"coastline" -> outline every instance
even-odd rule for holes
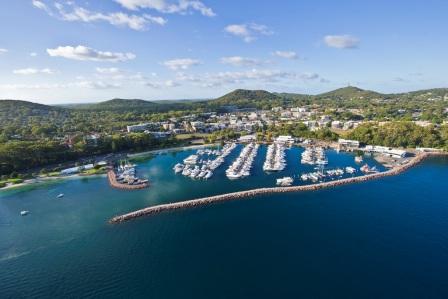
[[[109,220],[109,223],[113,224],[125,222],[137,218],[145,216],[154,215],[166,211],[188,208],[206,205],[218,202],[250,198],[262,195],[278,193],[285,193],[309,191],[313,191],[333,187],[372,180],[400,174],[417,165],[427,158],[437,156],[446,156],[448,153],[437,153],[421,152],[423,153],[418,153],[407,163],[388,170],[383,172],[333,181],[315,184],[286,187],[261,188],[212,196],[184,201],[153,206],[152,206],[114,217]]]
[[[220,145],[217,143],[212,143],[210,144],[204,144],[198,145],[184,146],[174,147],[155,150],[154,150],[143,152],[132,154],[127,154],[127,157],[131,159],[134,158],[138,158],[153,154],[158,154],[171,152],[189,150],[194,149],[198,149],[206,147],[215,146]]]
[[[42,184],[48,182],[63,180],[76,179],[88,178],[97,177],[105,177],[108,175],[105,173],[103,174],[95,174],[89,175],[81,174],[77,174],[66,176],[65,176],[43,177],[25,180],[24,182],[17,184],[6,186],[2,188],[0,188],[0,192],[3,191],[14,189],[16,189],[28,186]]]

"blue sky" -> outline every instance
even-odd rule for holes
[[[342,87],[348,84],[384,92],[395,92],[437,87],[448,87],[448,19],[446,15],[448,5],[447,1],[362,1],[286,0],[282,1],[153,0],[104,0],[88,1],[21,0],[8,2],[0,11],[0,98],[31,100],[46,103],[69,103],[105,100],[116,97],[153,100],[160,99],[208,98],[218,96],[237,88],[262,89],[285,92],[316,93]]]

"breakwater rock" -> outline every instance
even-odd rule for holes
[[[218,202],[242,199],[263,195],[278,193],[286,193],[295,192],[310,191],[367,181],[397,175],[418,164],[426,158],[432,156],[443,155],[447,153],[419,153],[409,161],[409,162],[386,171],[367,175],[314,184],[297,186],[283,187],[261,188],[224,194],[196,199],[172,203],[158,205],[145,208],[122,215],[116,216],[109,220],[110,223],[119,223],[131,220],[142,216],[151,215],[166,211],[188,208],[200,206]]]

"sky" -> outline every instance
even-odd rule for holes
[[[92,102],[117,98],[136,98],[148,100],[213,98],[239,88],[314,94],[350,85],[382,92],[397,92],[448,86],[448,32],[448,1],[382,0],[359,1],[355,0],[243,0],[71,0],[16,0],[3,2],[0,12],[0,99],[18,99],[50,104]]]

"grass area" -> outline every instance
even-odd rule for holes
[[[106,173],[106,169],[105,167],[101,167],[103,168],[95,169],[95,168],[87,170],[82,172],[82,174],[87,175],[91,175],[102,174]]]
[[[6,186],[8,184],[13,184],[13,185],[22,183],[23,181],[23,179],[6,179],[8,180],[0,181],[0,188],[2,188]]]

